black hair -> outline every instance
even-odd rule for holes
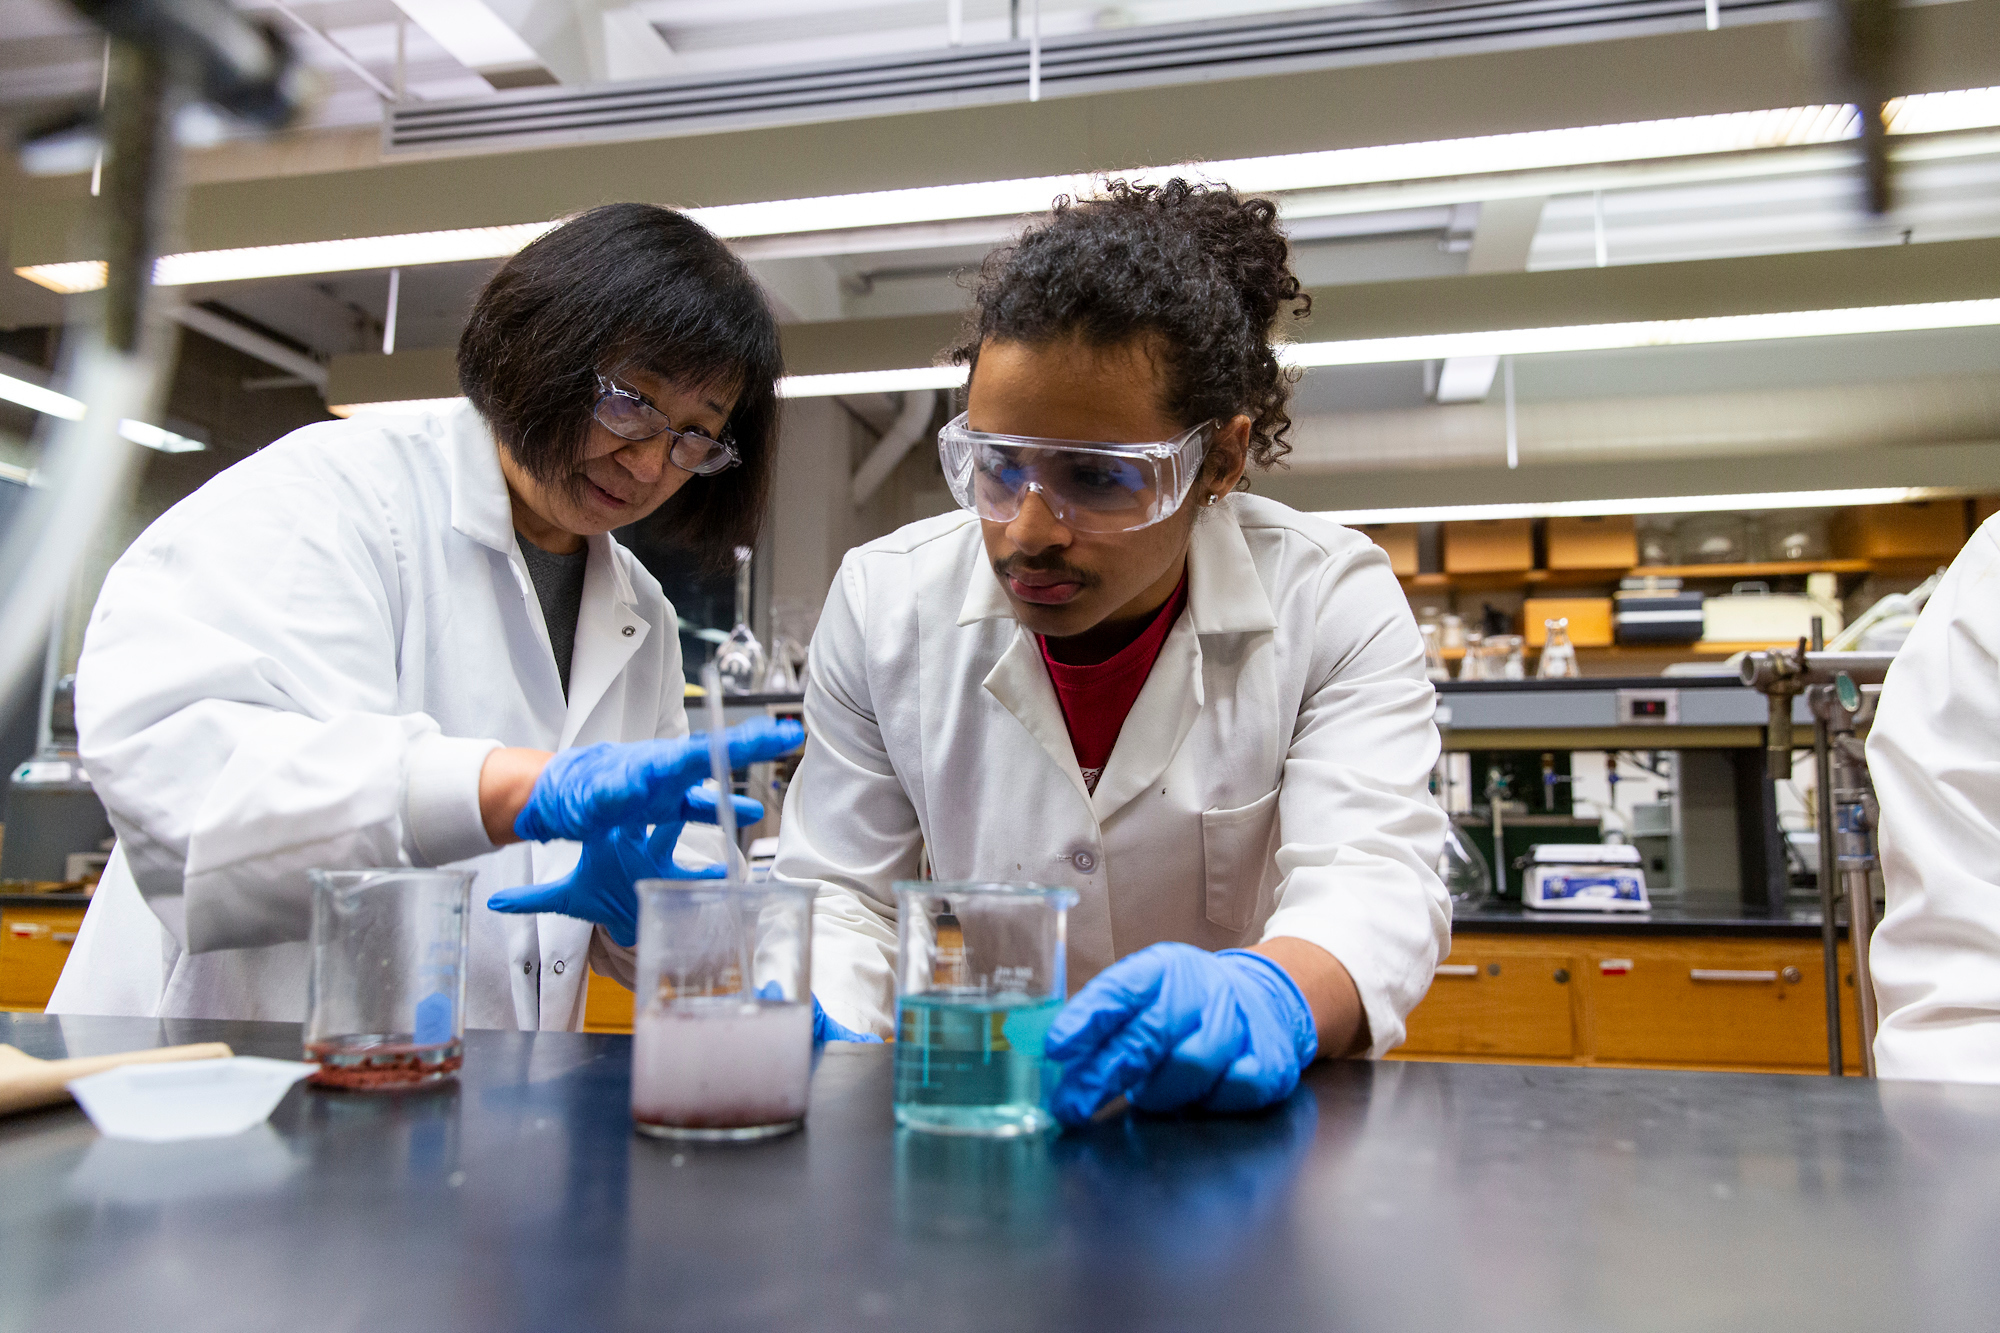
[[[512,457],[531,475],[550,484],[571,484],[588,435],[599,375],[643,368],[682,386],[736,386],[740,393],[725,430],[741,458],[738,467],[687,482],[648,521],[655,531],[714,571],[731,566],[734,547],[754,544],[765,512],[775,460],[781,356],[775,319],[755,279],[718,238],[679,212],[652,204],[622,203],[598,207],[569,219],[513,256],[479,293],[459,343],[456,362],[461,387]]]
[[[975,367],[980,346],[988,339],[1038,345],[1073,335],[1098,348],[1150,336],[1165,369],[1165,409],[1185,426],[1242,415],[1252,418],[1249,461],[1268,469],[1289,454],[1287,405],[1296,373],[1280,366],[1270,344],[1274,326],[1288,304],[1298,319],[1310,312],[1310,300],[1291,268],[1288,242],[1277,224],[1277,207],[1267,200],[1243,197],[1231,189],[1174,178],[1161,186],[1109,179],[1096,199],[1057,198],[1049,219],[1025,231],[1016,243],[993,253],[981,269],[965,340],[951,353],[952,361]]]

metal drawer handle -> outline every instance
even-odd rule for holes
[[[1475,977],[1478,973],[1478,966],[1470,964],[1438,964],[1435,969],[1435,975],[1443,977]]]
[[[72,930],[67,932],[54,932],[51,936],[53,942],[60,944],[74,944],[78,934]]]
[[[1761,983],[1774,983],[1779,979],[1777,970],[1738,970],[1693,968],[1689,973],[1691,980],[1698,982]]]

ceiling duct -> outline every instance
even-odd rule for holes
[[[522,146],[658,137],[942,109],[1027,99],[1030,44],[1021,41],[928,50],[816,65],[583,86],[522,89],[474,99],[406,103],[389,107],[384,130],[385,152]],[[1537,47],[1704,28],[1705,0],[1366,0],[1338,8],[1177,25],[1137,27],[1045,38],[1040,48],[1040,94],[1044,98],[1289,73],[1418,58]],[[1801,18],[1819,12],[1813,0],[1721,0],[1731,24]]]

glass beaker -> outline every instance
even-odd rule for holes
[[[631,1104],[636,1130],[660,1137],[727,1141],[760,1139],[790,1132],[804,1124],[813,1056],[810,954],[813,889],[808,886],[707,880],[642,880],[636,886],[640,900]]]
[[[1458,680],[1477,680],[1486,678],[1486,656],[1483,633],[1476,631],[1466,631],[1462,637],[1463,651],[1459,666]]]
[[[392,1089],[437,1080],[454,1073],[462,1064],[469,889],[475,875],[469,871],[388,868],[350,871],[312,870],[309,983],[303,1057],[320,1065],[311,1082],[322,1086],[368,1090]]]
[[[1445,664],[1442,648],[1442,638],[1440,628],[1435,621],[1426,621],[1419,624],[1420,636],[1423,647],[1426,675],[1433,682],[1451,679],[1450,671]]]
[[[1056,1124],[1047,1104],[1057,1076],[1042,1052],[1047,1031],[1066,997],[1066,912],[1079,898],[1074,889],[1027,884],[904,882],[897,884],[899,956],[894,1111],[899,1125],[933,1132],[1006,1136],[1040,1132]]]

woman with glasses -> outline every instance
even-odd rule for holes
[[[775,321],[749,273],[714,236],[670,209],[624,203],[587,212],[548,233],[507,262],[479,294],[457,352],[465,404],[424,416],[367,415],[303,428],[219,475],[152,525],[112,569],[89,624],[76,687],[80,751],[119,836],[50,1008],[53,1012],[299,1020],[306,1002],[309,869],[458,865],[476,869],[466,992],[468,1026],[578,1029],[589,967],[629,980],[637,877],[691,873],[672,861],[684,824],[714,820],[705,744],[688,741],[676,615],[656,580],[611,538],[613,529],[649,521],[698,563],[719,569],[758,532],[771,480],[780,362]],[[796,723],[738,729],[736,762],[775,757],[799,744]]]
[[[1051,1109],[1080,1123],[1122,1095],[1143,1109],[1246,1110],[1287,1096],[1314,1055],[1378,1054],[1397,1044],[1449,943],[1449,902],[1434,870],[1446,822],[1426,786],[1439,746],[1418,628],[1384,554],[1362,535],[1240,491],[1247,468],[1270,468],[1287,453],[1289,378],[1274,353],[1281,317],[1304,306],[1272,204],[1176,180],[1158,188],[1112,181],[1101,198],[1059,205],[985,265],[960,360],[971,367],[965,413],[940,432],[940,462],[963,512],[915,524],[848,554],[818,623],[805,706],[810,738],[788,795],[775,875],[818,885],[814,986],[835,1017],[862,1030],[892,1031],[896,962],[895,881],[915,878],[926,853],[932,879],[1031,881],[1076,889],[1068,930],[1069,1000],[1047,1032],[1046,1054],[1064,1068]]]

